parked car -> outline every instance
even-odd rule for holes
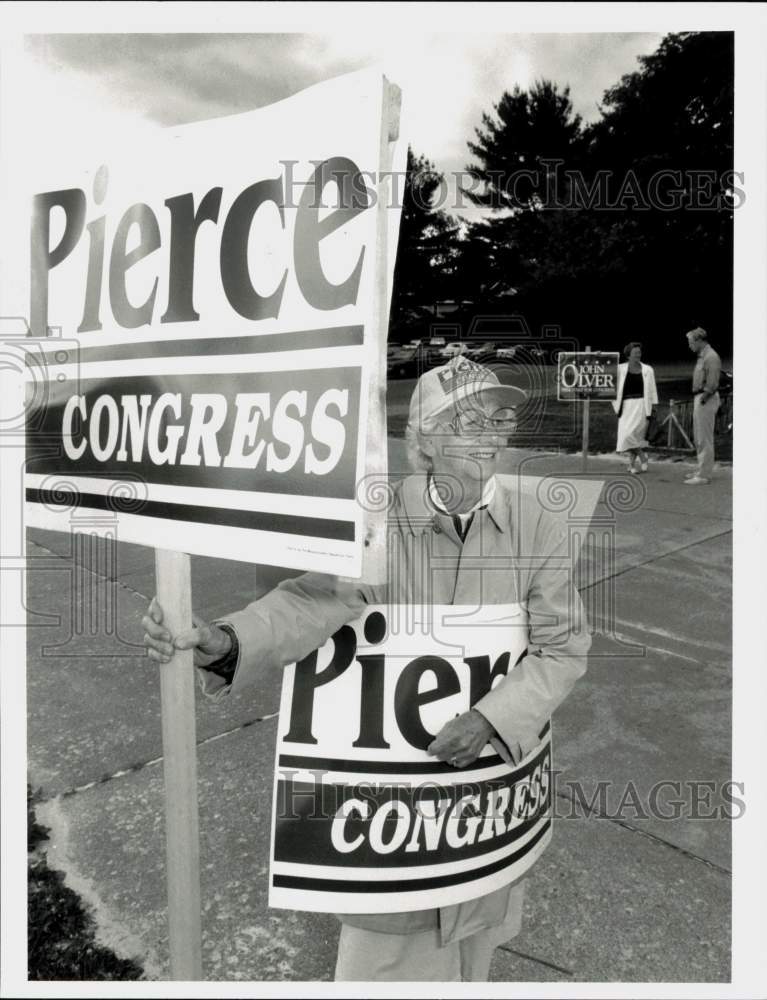
[[[533,359],[531,348],[533,339],[528,323],[522,315],[517,314],[488,316],[479,317],[470,327],[470,337],[473,342],[482,342],[481,338],[487,338],[485,343],[492,343],[495,350],[494,357],[501,361],[514,359],[516,363],[526,363]]]
[[[486,362],[495,358],[496,354],[496,344],[492,341],[487,341],[477,345],[467,347],[467,355],[470,359],[475,361]]]
[[[414,353],[412,366],[414,370],[417,369],[417,374],[422,373],[427,368],[443,364],[445,360],[440,353],[445,346],[446,342],[444,337],[433,337],[423,341],[415,348]]]
[[[517,351],[517,346],[507,346],[498,348],[496,352],[496,358],[501,359],[509,360],[513,359]]]
[[[390,353],[387,358],[387,374],[389,378],[412,378],[420,374],[428,365],[427,358],[428,352],[422,343],[418,342],[415,346],[411,342],[402,346],[395,352]]]
[[[462,342],[450,342],[443,347],[440,352],[441,357],[445,359],[449,359],[466,353],[468,349],[467,345]]]

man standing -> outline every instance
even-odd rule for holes
[[[694,442],[696,447],[698,463],[697,470],[685,478],[685,485],[704,485],[709,483],[713,472],[714,454],[714,437],[715,419],[720,403],[720,399],[718,391],[721,371],[721,359],[709,344],[706,331],[699,326],[685,334],[690,350],[698,356],[693,373],[692,387],[694,400],[693,423]]]
[[[514,429],[514,408],[524,397],[518,390],[501,385],[492,371],[460,356],[420,377],[412,397],[406,441],[414,474],[398,485],[392,500],[388,530],[397,568],[384,586],[375,587],[312,573],[287,581],[253,604],[210,626],[196,617],[194,629],[174,637],[164,628],[161,606],[154,599],[143,622],[150,658],[166,663],[175,648],[194,648],[204,692],[217,699],[246,687],[264,672],[301,659],[373,604],[524,605],[529,649],[503,679],[441,728],[426,752],[455,768],[470,767],[489,741],[507,764],[518,764],[538,742],[540,730],[585,670],[590,641],[572,572],[568,532],[539,502],[536,494],[511,492],[495,475],[499,457]],[[525,881],[520,881],[453,905],[396,913],[342,914],[336,976],[338,981],[487,981],[494,948],[520,932]]]

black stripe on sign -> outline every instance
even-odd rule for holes
[[[360,346],[363,342],[363,327],[359,325],[297,331],[257,336],[242,335],[233,337],[199,338],[120,343],[109,346],[81,346],[70,351],[66,349],[51,350],[44,353],[43,358],[46,364],[58,364],[139,359],[146,358],[229,355],[245,355],[344,346]],[[40,363],[39,355],[34,359],[27,359],[27,366]]]
[[[410,774],[424,774],[457,773],[494,767],[504,763],[501,757],[497,755],[479,760],[472,764],[462,768],[441,762],[435,759],[433,763],[411,762],[394,762],[347,760],[339,758],[324,758],[285,754],[279,757],[279,766],[308,770],[316,770],[391,774],[395,773]]]
[[[281,754],[278,761],[280,767],[311,771],[316,770],[356,773],[405,774],[427,774],[456,773],[490,768],[505,763],[499,755],[480,759],[474,763],[461,768],[440,761],[407,763],[351,760],[336,758],[315,757],[287,754]],[[541,741],[550,731],[550,722],[547,722],[539,734]]]
[[[369,891],[378,893],[412,891],[422,891],[458,885],[492,875],[508,867],[531,851],[551,827],[551,819],[548,819],[535,836],[521,848],[504,858],[483,867],[448,875],[410,879],[370,881],[331,879],[284,875],[274,875],[271,882],[275,888],[282,888],[334,892],[358,893]]]
[[[145,500],[141,501],[131,501],[131,509],[127,511],[122,507],[120,498],[96,494],[43,490],[27,488],[26,495],[27,502],[56,506],[75,507],[111,511],[116,513],[125,512],[135,515],[265,531],[345,541],[355,541],[355,526],[353,522],[278,513],[215,508],[202,506]]]

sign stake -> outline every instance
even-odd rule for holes
[[[590,400],[587,396],[583,402],[582,425],[582,473],[587,472],[588,468],[589,429],[590,415]],[[584,352],[590,352],[591,348],[587,345]]]
[[[160,667],[166,818],[166,859],[171,979],[181,981],[198,981],[202,980],[199,856],[199,835],[197,789],[195,695],[195,675],[192,650],[177,650],[170,662]],[[164,612],[165,623],[172,636],[188,630],[192,622],[190,556],[185,553],[156,549],[155,554],[157,598]]]

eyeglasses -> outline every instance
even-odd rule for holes
[[[443,425],[450,430],[457,436],[464,435],[468,436],[488,432],[500,434],[510,434],[516,429],[516,414],[513,408],[498,409],[491,414],[479,409],[468,409],[464,412],[456,412],[450,421],[443,421]]]

